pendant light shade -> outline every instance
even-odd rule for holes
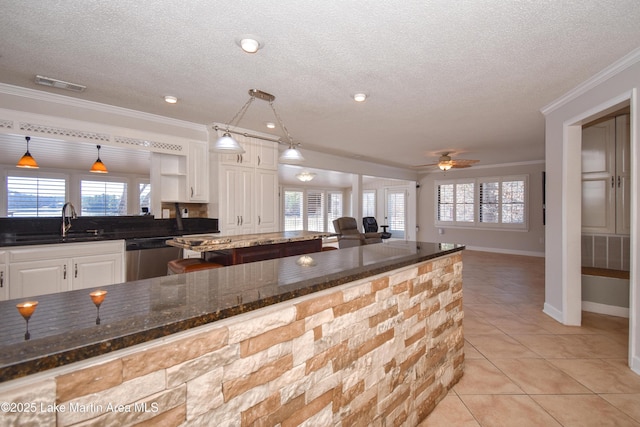
[[[90,170],[90,172],[95,173],[108,173],[108,171],[106,167],[100,158],[100,150],[101,146],[97,144],[98,153],[98,157],[96,161],[94,163]]]
[[[229,132],[224,132],[222,136],[218,138],[215,144],[214,143],[213,151],[220,153],[241,154],[245,153],[245,151],[235,139],[231,136]]]
[[[40,168],[35,160],[31,155],[29,151],[29,144],[30,138],[31,137],[27,136],[25,137],[27,144],[27,150],[25,154],[24,154],[16,165],[17,167],[24,168],[30,168],[35,169]]]
[[[302,164],[305,160],[299,150],[292,145],[290,145],[289,148],[284,151],[279,158],[279,163],[288,164]]]

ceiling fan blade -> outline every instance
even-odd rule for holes
[[[453,166],[451,167],[459,167],[457,168],[466,167],[470,167],[470,166],[479,162],[479,160],[463,159],[454,159],[453,161],[452,159]]]

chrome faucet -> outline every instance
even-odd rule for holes
[[[61,229],[62,237],[66,237],[68,231],[71,227],[71,219],[76,219],[77,215],[74,207],[72,203],[66,202],[62,208],[62,225]],[[66,212],[68,205],[70,208],[70,217],[66,216]]]

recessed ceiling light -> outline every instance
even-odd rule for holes
[[[168,103],[173,104],[177,103],[178,100],[177,97],[168,95],[164,97],[164,100]]]
[[[353,97],[356,102],[363,102],[367,99],[367,95],[364,93],[356,93]]]
[[[243,35],[236,38],[236,44],[242,48],[242,50],[248,53],[255,53],[264,46],[264,43],[257,37],[253,35]]]
[[[270,129],[274,129],[275,128],[275,124],[272,122],[267,122],[266,125],[266,127]]]

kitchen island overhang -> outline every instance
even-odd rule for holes
[[[119,357],[118,352],[106,353],[144,343],[154,346],[173,346],[160,352],[179,365],[233,347],[238,360],[225,362],[232,365],[245,363],[239,359],[286,350],[282,348],[268,350],[270,342],[287,347],[291,355],[281,362],[298,373],[302,362],[309,370],[324,358],[331,361],[334,378],[337,372],[370,359],[371,353],[382,348],[394,355],[401,341],[403,355],[385,356],[387,366],[380,369],[393,371],[406,379],[410,369],[413,381],[431,371],[426,365],[439,366],[438,372],[445,376],[437,385],[438,392],[429,392],[431,403],[420,404],[421,411],[435,403],[462,374],[462,264],[459,245],[416,242],[388,242],[380,244],[261,262],[106,287],[109,292],[101,312],[102,324],[89,326],[88,322],[95,317],[95,307],[88,311],[81,303],[65,318],[71,328],[72,319],[82,318],[85,326],[77,324],[65,334],[38,337],[37,313],[33,318],[32,342],[21,341],[24,324],[15,321],[13,339],[5,335],[2,344],[17,361],[2,361],[2,379],[9,379],[32,374],[42,368],[46,369],[95,356],[95,367],[86,367],[88,361],[82,363],[81,371],[97,369],[112,362],[124,367],[138,356]],[[202,351],[186,350],[184,344],[170,344],[190,339],[176,332],[189,330],[203,325],[202,333],[216,336],[218,342],[206,344]],[[346,336],[352,330],[356,335],[339,344],[348,356],[345,360],[328,357],[327,336]],[[121,378],[121,385],[153,373],[138,367]],[[247,316],[259,318],[266,307],[271,321],[260,320],[249,326]],[[350,321],[355,323],[337,335],[329,333],[330,329]],[[21,382],[17,380],[0,386],[0,394],[4,395]],[[65,381],[70,373],[57,375],[53,369],[50,374],[57,384]],[[241,394],[230,393],[222,401],[233,400],[249,391],[240,386]],[[286,345],[281,340],[281,327],[293,335]],[[79,290],[67,294],[69,300],[83,300]],[[215,410],[210,408],[200,414],[196,409],[188,417],[200,417]],[[173,368],[163,365],[154,367],[167,373]],[[47,301],[43,295],[38,310],[46,306]],[[0,310],[3,314],[16,308],[7,306]],[[411,386],[402,393],[418,393]],[[241,380],[237,379],[227,383],[227,389]],[[174,393],[168,387],[157,393]],[[250,329],[237,336],[230,332]],[[64,335],[70,340],[64,350]],[[53,399],[61,402],[58,390]],[[353,316],[366,316],[359,320],[349,318]],[[235,316],[243,322],[234,325]],[[417,324],[408,327],[409,319]],[[38,356],[30,353],[49,352]]]

